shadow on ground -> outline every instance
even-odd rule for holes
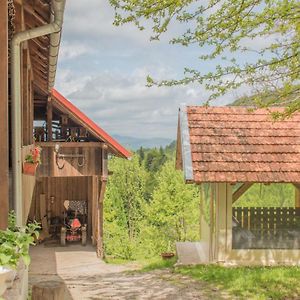
[[[233,299],[212,286],[173,272],[169,269],[144,272],[132,271],[137,267],[132,265],[110,265],[98,259],[92,246],[83,247],[79,245],[74,245],[64,248],[50,248],[40,245],[31,249],[32,262],[29,275],[30,286],[40,281],[56,280],[65,282],[66,288],[65,300],[102,299],[116,299],[120,300],[149,299],[168,299],[172,300],[207,299]]]

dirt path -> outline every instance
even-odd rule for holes
[[[174,273],[169,270],[157,270],[149,272],[145,272],[133,271],[137,266],[129,265],[113,265],[107,264],[97,259],[92,248],[84,248],[84,252],[81,246],[75,246],[64,248],[46,248],[41,245],[31,250],[32,260],[29,277],[31,285],[39,281],[47,280],[61,280],[65,282],[67,288],[65,300],[102,299],[104,300],[109,299],[131,300],[138,299],[180,299],[184,300],[195,299],[229,299],[216,289],[203,283],[200,283],[182,275]]]

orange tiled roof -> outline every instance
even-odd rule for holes
[[[201,107],[191,106],[186,108],[190,141],[190,152],[192,164],[193,177],[193,181],[198,183],[203,182],[262,182],[266,183],[277,182],[300,182],[300,114],[296,114],[291,118],[281,121],[273,121],[268,111],[260,109],[250,113],[249,109],[241,107]]]

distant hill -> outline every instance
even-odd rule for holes
[[[152,138],[146,139],[133,137],[127,136],[114,135],[114,138],[125,147],[126,147],[132,150],[136,150],[140,148],[140,147],[147,148],[164,147],[168,145],[172,142],[172,139],[162,138]]]

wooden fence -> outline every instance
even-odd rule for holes
[[[254,248],[259,249],[276,248],[281,249],[300,248],[300,208],[286,207],[234,207],[232,212],[233,216],[233,248]]]

